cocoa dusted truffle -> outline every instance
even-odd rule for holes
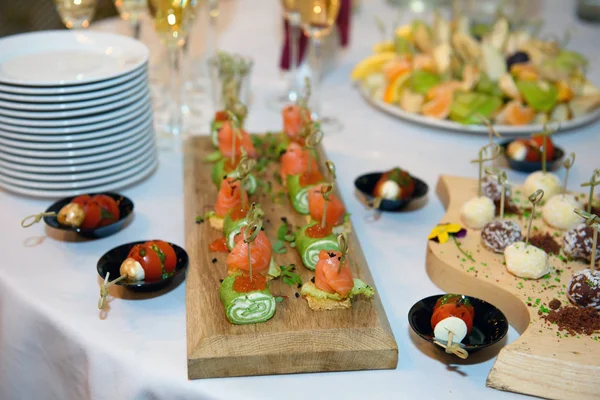
[[[520,225],[514,221],[508,220],[498,220],[488,223],[481,232],[482,243],[489,249],[497,253],[503,253],[506,248],[512,244],[521,240],[522,237]]]
[[[581,259],[591,261],[591,255],[593,244],[593,228],[585,225],[586,224],[581,224],[576,227],[566,232],[563,238],[563,249],[566,255],[574,259]],[[600,260],[600,252],[598,248],[595,255],[596,261]]]
[[[567,293],[570,300],[575,304],[582,307],[592,307],[600,310],[600,271],[593,271],[589,269],[585,269],[577,273],[576,272],[570,282]]]
[[[490,198],[494,202],[500,201],[501,197],[501,186],[497,179],[489,176],[485,176],[482,180],[481,184],[482,186],[482,192],[483,196]],[[512,195],[512,191],[509,185],[505,185],[505,199],[508,200]]]

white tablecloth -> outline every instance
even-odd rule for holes
[[[382,0],[365,0],[363,10],[355,16],[350,48],[341,55],[337,68],[324,79],[325,110],[343,120],[345,131],[325,138],[325,148],[338,167],[340,185],[399,347],[399,361],[397,370],[236,378],[188,381],[186,367],[185,284],[159,297],[137,297],[117,287],[111,289],[112,300],[105,315],[97,311],[99,280],[95,263],[104,252],[127,241],[159,238],[184,245],[183,181],[180,155],[169,153],[161,154],[159,170],[148,180],[122,192],[136,202],[135,216],[129,226],[112,237],[87,242],[40,225],[29,229],[20,229],[21,217],[45,210],[49,201],[24,198],[0,191],[1,260],[0,265],[0,399],[192,399],[427,398],[505,399],[517,396],[485,388],[485,381],[499,347],[475,355],[464,361],[447,357],[411,334],[407,319],[408,308],[419,299],[440,292],[427,278],[424,266],[426,235],[445,213],[433,190],[440,173],[476,177],[476,168],[467,162],[488,139],[480,137],[439,131],[398,121],[367,106],[347,78],[354,64],[370,53],[371,44],[380,38],[372,18],[375,13],[391,24],[396,17]],[[279,3],[275,0],[223,2],[220,47],[254,56],[256,62],[253,76],[254,100],[247,126],[252,132],[280,128],[280,115],[265,108],[265,98],[281,85],[277,80],[280,37]],[[385,215],[376,224],[365,221],[365,211],[353,195],[353,178],[367,171],[381,170],[399,165],[425,180],[431,189],[427,206],[415,212]],[[600,142],[597,124],[554,138],[558,146],[577,153],[577,161],[569,180],[570,189],[576,189],[598,165]],[[598,42],[600,27],[577,24],[571,46],[590,57],[592,80],[600,84]],[[542,3],[546,27],[558,33],[574,22],[572,1],[553,0]],[[126,26],[116,20],[98,26],[102,29],[126,31]],[[525,175],[509,172],[509,178],[521,183]],[[511,327],[506,342],[512,342],[518,335]]]

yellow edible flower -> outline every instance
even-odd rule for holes
[[[446,224],[440,224],[433,228],[428,237],[429,240],[438,238],[437,239],[441,244],[446,243],[449,239],[449,234],[455,234],[461,231],[462,227],[458,224],[454,223],[450,223]]]

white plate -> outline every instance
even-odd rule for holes
[[[117,80],[112,80],[94,84],[77,86],[79,92],[70,94],[57,93],[47,92],[49,93],[41,93],[19,94],[2,91],[5,86],[0,84],[0,99],[8,101],[12,101],[30,103],[61,103],[74,102],[98,98],[119,93],[123,90],[129,89],[143,81],[148,79],[147,65]]]
[[[82,187],[92,187],[123,179],[128,176],[131,176],[139,173],[153,163],[156,162],[156,155],[154,151],[151,156],[142,160],[133,167],[126,171],[122,171],[116,174],[82,181],[70,182],[44,182],[33,180],[15,179],[0,173],[0,181],[13,185],[34,189],[64,190],[75,189]]]
[[[130,169],[136,166],[146,159],[151,157],[147,153],[140,157],[124,162],[117,162],[112,167],[96,169],[85,172],[61,174],[45,173],[40,174],[16,171],[9,169],[3,169],[1,174],[7,177],[20,180],[27,181],[52,182],[77,182],[92,179],[110,176],[117,174]]]
[[[91,116],[105,113],[107,114],[112,111],[126,106],[138,101],[148,92],[147,86],[140,86],[130,93],[130,95],[107,104],[96,105],[91,107],[60,111],[30,111],[16,110],[0,107],[0,116],[4,116],[8,118],[14,118],[23,121],[22,125],[31,125],[31,120],[45,120],[49,123],[58,123],[58,120],[67,120],[84,116]],[[32,121],[36,123],[39,121]]]
[[[363,97],[373,106],[387,113],[395,116],[401,119],[413,122],[422,125],[447,130],[488,136],[489,130],[483,125],[465,125],[455,122],[447,120],[439,120],[418,114],[408,112],[387,103],[379,99],[373,98],[365,88],[359,85],[359,90]],[[545,127],[541,124],[531,124],[522,126],[500,125],[494,125],[495,129],[504,136],[524,136],[543,131]],[[560,123],[560,130],[556,133],[561,133],[590,123],[600,117],[600,108],[579,118]]]
[[[102,146],[117,142],[124,143],[123,141],[131,137],[135,137],[151,129],[153,120],[149,119],[139,126],[139,124],[132,129],[125,130],[117,134],[89,140],[66,142],[51,143],[45,142],[35,142],[7,139],[0,136],[0,145],[4,145],[7,148],[16,148],[26,150],[57,151],[62,151],[88,148],[98,146]]]
[[[148,157],[148,152],[152,151],[154,142],[149,140],[148,142],[126,153],[113,158],[110,158],[102,161],[76,165],[68,165],[50,166],[46,165],[38,166],[21,164],[0,159],[0,166],[8,170],[13,171],[29,172],[39,174],[60,174],[79,173],[89,171],[101,170],[106,168],[110,168],[134,160]]]
[[[129,146],[120,147],[116,150],[90,156],[71,158],[54,159],[52,158],[36,158],[17,156],[0,151],[0,159],[10,162],[27,165],[50,166],[62,166],[77,165],[93,163],[119,157],[153,140],[150,136],[145,139],[135,141]]]
[[[139,41],[126,36],[96,31],[72,30],[59,30],[28,33],[9,36],[0,40],[0,82],[10,85],[35,86],[59,86],[84,84],[116,78],[135,70],[147,62],[149,54],[148,48]]]
[[[125,85],[117,87],[117,92],[113,94],[89,99],[89,100],[69,102],[57,101],[50,103],[40,103],[30,102],[8,101],[3,100],[0,94],[0,108],[12,110],[29,111],[39,112],[73,110],[87,108],[115,102],[131,96],[142,88],[148,85],[146,75],[143,75]]]
[[[151,126],[147,129],[139,131],[134,135],[122,141],[89,147],[76,149],[60,150],[30,150],[7,146],[2,146],[0,150],[0,154],[7,154],[24,157],[50,159],[69,159],[96,155],[115,150],[122,147],[126,147],[153,134],[153,129]]]
[[[147,122],[153,118],[153,114],[151,109],[146,109],[143,114],[112,127],[108,129],[102,129],[97,131],[85,133],[60,135],[45,135],[35,134],[31,135],[0,130],[0,137],[20,142],[27,141],[36,143],[43,142],[54,143],[54,144],[67,142],[68,143],[105,137],[120,133],[127,131]],[[123,118],[118,119],[123,121]]]
[[[78,133],[96,131],[112,127],[135,118],[147,110],[152,107],[150,96],[140,101],[108,115],[99,116],[103,119],[99,122],[86,124],[83,121],[90,121],[90,118],[81,118],[74,120],[67,120],[72,123],[61,127],[44,127],[22,126],[6,124],[0,124],[0,128],[6,131],[13,132],[19,132],[29,134],[54,135],[74,134]],[[80,125],[82,121],[85,124]],[[0,116],[0,122],[2,121]]]
[[[98,186],[88,187],[80,187],[76,189],[58,190],[37,190],[5,183],[0,180],[0,187],[8,191],[18,194],[35,197],[48,198],[59,198],[75,196],[92,192],[107,192],[116,191],[120,189],[125,188],[140,182],[152,174],[158,166],[158,159],[155,159],[154,162],[144,169],[133,175]]]
[[[73,114],[79,112],[78,110],[55,113],[39,113],[31,112],[32,113],[10,112],[14,117],[7,117],[0,115],[0,123],[10,124],[14,126],[29,127],[60,127],[86,125],[101,122],[125,115],[135,108],[142,104],[150,101],[150,92],[148,88],[144,89],[131,98],[125,99],[119,102],[120,108],[115,110],[103,111],[81,117],[73,116],[62,119],[59,114]],[[18,117],[16,113],[24,115],[29,114],[36,118],[42,119],[33,119]],[[99,109],[110,108],[111,104],[98,107]],[[43,116],[49,114],[48,118]],[[48,119],[50,118],[58,118],[56,119]]]

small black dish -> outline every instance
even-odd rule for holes
[[[464,296],[469,299],[474,308],[475,315],[471,332],[466,336],[461,345],[467,352],[473,353],[496,343],[503,339],[507,332],[509,325],[505,316],[500,310],[488,302],[469,296]],[[413,305],[408,314],[409,324],[416,334],[425,340],[433,344],[434,339],[431,324],[431,319],[436,301],[444,295],[435,295],[423,299]]]
[[[130,199],[122,195],[115,193],[94,193],[89,195],[104,194],[113,198],[118,204],[120,211],[120,216],[119,220],[111,224],[96,228],[90,229],[84,229],[61,225],[58,221],[56,216],[44,216],[44,222],[49,226],[56,229],[75,232],[81,236],[87,238],[102,238],[113,234],[120,230],[131,216],[134,209],[134,204]],[[55,212],[57,215],[61,208],[71,202],[76,196],[73,197],[65,198],[58,201],[51,205],[45,212]]]
[[[532,161],[521,161],[515,160],[509,157],[507,153],[507,147],[513,141],[511,140],[500,143],[500,145],[503,151],[503,154],[506,159],[508,163],[510,168],[517,171],[529,173],[542,170],[542,162]],[[547,170],[550,171],[558,169],[561,165],[561,161],[564,156],[564,151],[560,148],[555,146],[555,152],[553,160],[547,160]]]
[[[144,292],[153,292],[164,288],[173,282],[180,274],[184,273],[188,266],[189,260],[187,253],[184,249],[174,244],[169,242],[176,254],[177,258],[177,264],[174,273],[170,277],[155,281],[146,281],[128,282],[125,280],[115,283],[133,291]],[[109,281],[116,279],[120,276],[120,268],[122,263],[127,257],[133,245],[146,243],[148,241],[138,241],[121,245],[105,253],[99,260],[97,266],[97,270],[100,276],[104,279],[107,273],[110,273]]]
[[[400,200],[394,200],[382,199],[381,204],[377,210],[389,212],[397,212],[402,210],[412,201],[426,196],[428,189],[428,185],[423,181],[411,175],[411,176],[415,183],[415,189],[412,197]],[[356,188],[371,205],[374,200],[373,192],[378,181],[383,174],[381,171],[376,173],[371,173],[360,176],[354,182]]]

